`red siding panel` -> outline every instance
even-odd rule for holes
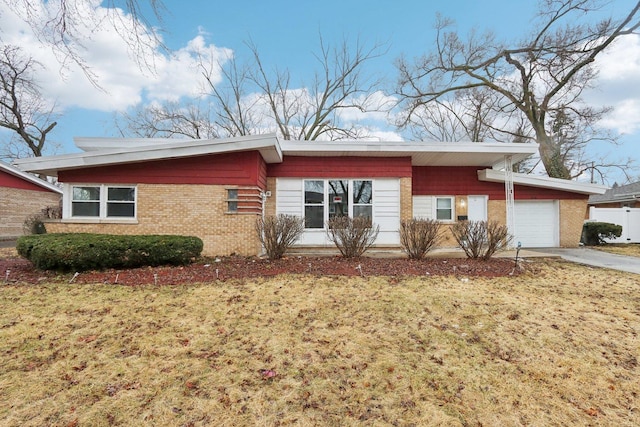
[[[258,151],[251,151],[184,158],[124,164],[116,166],[108,166],[78,169],[59,172],[59,181],[64,182],[134,183],[165,184],[206,184],[229,185],[256,185],[266,188],[266,178],[261,170],[265,169],[264,161]]]
[[[285,156],[282,163],[267,165],[267,173],[269,177],[294,177],[323,178],[336,177],[345,178],[374,177],[411,177],[411,157],[319,157]]]
[[[488,195],[491,200],[505,200],[505,188],[503,183],[487,182],[478,180],[477,171],[485,168],[471,167],[413,167],[412,188],[413,195]],[[588,195],[564,191],[519,185],[514,185],[514,198],[518,200],[573,199],[587,199]]]
[[[20,189],[46,192],[50,192],[50,190],[31,182],[4,171],[5,170],[0,170],[0,187]]]

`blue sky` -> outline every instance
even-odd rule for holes
[[[239,61],[251,59],[245,43],[250,39],[257,46],[263,61],[268,67],[288,68],[292,73],[294,87],[310,80],[317,63],[313,53],[318,51],[320,33],[327,43],[358,39],[368,45],[383,43],[388,47],[387,53],[369,64],[367,71],[385,79],[384,91],[393,89],[396,73],[393,62],[401,55],[412,58],[430,50],[435,36],[433,26],[437,13],[455,20],[459,30],[464,33],[475,27],[480,31],[490,30],[507,39],[520,39],[528,33],[535,10],[535,1],[492,0],[404,1],[351,0],[299,1],[261,1],[239,0],[228,2],[165,0],[166,12],[162,26],[164,43],[175,53],[170,57],[160,51],[151,53],[161,65],[154,75],[139,69],[121,39],[111,31],[95,32],[87,44],[90,53],[88,62],[105,91],[95,89],[77,69],[61,70],[56,58],[31,35],[29,29],[14,17],[4,1],[0,1],[0,36],[5,43],[19,43],[47,68],[38,74],[46,96],[57,104],[61,116],[51,139],[59,143],[58,154],[74,152],[73,136],[114,136],[113,118],[116,113],[152,100],[194,96],[197,75],[189,58],[195,48],[202,49],[219,58],[231,52]],[[624,132],[622,148],[615,149],[615,155],[634,157],[640,163],[637,138],[640,134],[640,40],[635,36],[619,48],[613,60],[605,61],[601,87],[589,95],[593,102],[619,107],[604,124],[616,133]],[[608,5],[602,15],[622,16],[636,3],[630,0],[615,0]],[[598,146],[596,155],[605,154],[613,149],[608,146]]]

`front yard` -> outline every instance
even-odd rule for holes
[[[284,275],[267,278],[230,279],[203,284],[126,286],[114,284],[49,283],[0,285],[0,424],[9,426],[158,425],[178,426],[297,425],[599,425],[640,426],[640,337],[640,286],[638,276],[541,259],[529,265],[522,275],[493,278],[453,276],[383,277]]]

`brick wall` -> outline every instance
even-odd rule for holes
[[[0,237],[13,237],[23,235],[23,224],[26,219],[33,215],[39,214],[41,210],[49,206],[58,206],[61,198],[60,194],[50,192],[38,191],[14,188],[0,187]]]
[[[227,190],[230,186],[210,185],[138,184],[137,189],[138,193],[137,197],[138,203],[137,224],[129,224],[104,221],[100,223],[74,222],[63,222],[47,223],[47,229],[51,232],[86,232],[112,234],[157,234],[190,235],[200,237],[204,243],[203,255],[213,256],[234,254],[247,255],[257,255],[260,251],[260,244],[255,231],[255,222],[260,213],[227,213]]]
[[[559,210],[560,218],[560,247],[577,247],[579,244],[584,220],[584,216],[580,214],[587,209],[587,200],[560,200]]]
[[[406,177],[404,178],[400,178],[400,221],[412,219],[413,213],[412,181],[411,178]]]

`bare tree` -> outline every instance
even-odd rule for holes
[[[78,65],[94,85],[98,86],[96,77],[84,59],[86,38],[98,28],[106,23],[120,36],[130,49],[132,57],[136,59],[139,65],[153,70],[153,64],[146,62],[153,56],[146,54],[151,50],[164,46],[158,31],[159,26],[152,23],[149,18],[153,17],[158,23],[162,23],[162,16],[166,11],[162,0],[105,0],[97,2],[91,2],[84,0],[59,0],[55,2],[42,2],[38,0],[0,0],[26,22],[39,40],[52,48],[64,68],[70,62]]]
[[[357,139],[363,136],[357,127],[343,122],[340,117],[341,111],[352,108],[362,112],[379,110],[380,106],[371,103],[372,96],[379,82],[364,74],[364,65],[383,54],[380,44],[369,48],[357,41],[354,47],[350,47],[347,41],[343,41],[339,46],[327,46],[321,36],[320,41],[320,52],[316,55],[320,68],[310,85],[303,90],[294,90],[291,86],[291,77],[288,70],[281,71],[276,69],[271,75],[261,60],[257,47],[253,43],[249,45],[253,53],[255,64],[251,77],[253,81],[262,91],[278,131],[284,139],[315,140],[324,138],[332,140],[347,139]]]
[[[271,70],[263,61],[256,46],[248,42],[253,61],[241,64],[234,58],[228,58],[224,65],[202,56],[199,64],[206,84],[204,93],[209,99],[208,111],[201,111],[197,116],[201,118],[209,116],[213,136],[228,137],[277,132],[283,139],[306,140],[326,139],[330,140],[363,138],[366,134],[364,129],[341,117],[343,113],[352,108],[360,112],[379,111],[383,108],[375,103],[373,93],[379,82],[363,72],[365,64],[383,54],[380,44],[367,49],[358,41],[352,49],[346,41],[335,47],[329,47],[320,39],[320,52],[316,57],[320,66],[312,82],[295,87],[288,68]],[[134,131],[136,135],[159,135],[156,122],[160,117],[152,112],[152,106],[142,113],[127,114],[123,119],[133,125],[122,127]],[[173,114],[174,121],[162,122],[177,128],[185,128],[178,123],[190,119]],[[164,129],[165,134],[180,133]]]
[[[181,138],[204,139],[213,139],[221,137],[210,119],[209,105],[194,102],[183,106],[177,102],[165,102],[163,103],[154,103],[144,107],[139,107],[131,111],[116,117],[115,125],[121,136],[131,136],[145,138]]]
[[[596,0],[543,0],[536,30],[526,39],[512,48],[499,41],[490,33],[479,35],[473,31],[465,41],[456,32],[449,30],[452,21],[439,18],[436,25],[437,35],[436,45],[433,52],[411,63],[403,59],[399,61],[399,92],[405,112],[404,126],[409,124],[412,117],[425,105],[438,100],[443,103],[460,93],[483,87],[498,95],[497,110],[503,112],[507,118],[521,117],[527,133],[519,136],[525,139],[532,137],[539,144],[541,160],[549,176],[569,179],[583,172],[581,167],[571,169],[577,156],[567,156],[565,141],[553,134],[553,117],[563,113],[573,116],[575,124],[592,126],[607,112],[607,108],[597,109],[586,107],[581,98],[583,91],[593,85],[597,74],[592,64],[596,57],[611,46],[617,38],[634,32],[640,25],[640,2],[621,20],[608,19],[594,23],[584,22],[592,19],[592,12],[600,7]],[[518,126],[510,128],[507,123],[494,129],[506,132],[513,138],[518,130]],[[591,138],[573,140],[573,147],[584,148]]]
[[[42,156],[46,147],[47,137],[57,124],[53,119],[54,106],[48,105],[43,98],[33,76],[33,70],[40,65],[30,57],[25,56],[17,46],[5,45],[0,50],[0,126],[13,132],[11,138],[5,142],[3,152],[0,156],[11,159],[28,156]]]

